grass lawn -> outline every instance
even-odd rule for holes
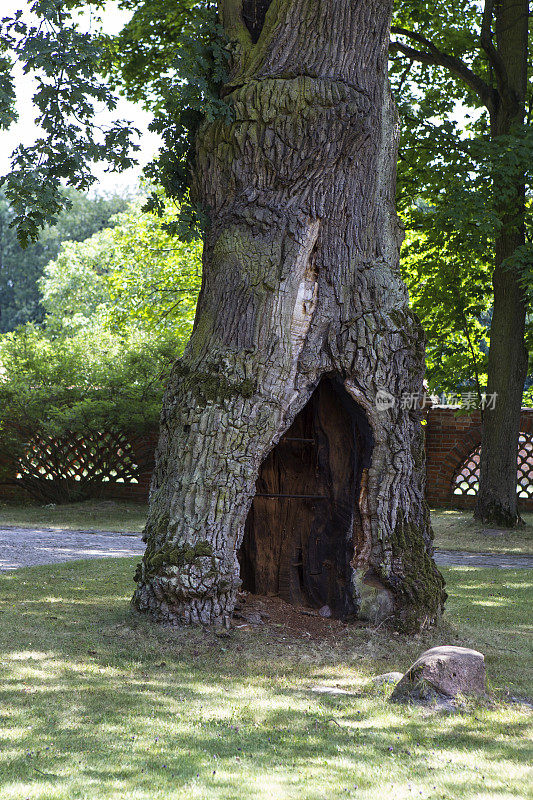
[[[358,627],[345,627],[320,640],[290,635],[282,625],[235,630],[223,638],[202,629],[172,630],[155,627],[129,609],[134,559],[79,562],[0,575],[0,737],[0,797],[4,800],[119,800],[210,800],[362,798],[372,800],[411,798],[502,800],[527,797],[532,783],[528,768],[532,713],[528,705],[508,702],[511,696],[532,696],[531,647],[527,624],[533,598],[531,570],[445,569],[450,597],[446,617],[438,630],[412,640]],[[368,676],[407,666],[423,650],[436,643],[472,644],[485,652],[494,699],[452,715],[387,704],[388,689],[368,689]],[[353,696],[326,696],[310,691],[317,684],[343,687]]]
[[[522,514],[526,525],[520,529],[502,532],[484,533],[489,527],[474,520],[471,512],[448,510],[431,510],[433,528],[435,532],[435,546],[442,549],[452,549],[476,552],[513,553],[533,553],[533,514]]]
[[[27,527],[44,527],[62,530],[100,530],[122,532],[132,532],[141,531],[146,521],[147,505],[121,501],[91,500],[86,502],[60,505],[49,505],[43,506],[28,504],[0,503],[0,525]]]

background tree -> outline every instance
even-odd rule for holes
[[[479,326],[486,302],[481,296],[487,277],[484,265],[489,265],[493,287],[487,393],[499,395],[496,407],[484,413],[480,488],[475,515],[488,522],[512,526],[519,520],[516,492],[516,458],[521,404],[528,363],[525,336],[527,300],[523,282],[532,265],[531,239],[526,239],[526,231],[531,229],[530,207],[526,202],[526,184],[530,186],[532,157],[531,106],[532,94],[528,60],[529,4],[526,0],[487,1],[483,7],[465,0],[444,4],[399,2],[392,51],[396,55],[395,82],[406,133],[399,166],[404,208],[412,207],[412,200],[421,194],[433,204],[432,212],[422,216],[409,210],[410,220],[423,229],[430,265],[436,249],[445,242],[437,278],[438,293],[448,295],[466,346],[473,352],[472,362],[477,361],[474,346],[482,333]],[[465,134],[449,117],[457,102],[475,112]],[[479,286],[468,273],[474,253]],[[449,258],[453,246],[458,256]]]
[[[200,280],[199,242],[184,246],[163,231],[163,221],[134,207],[114,218],[114,227],[105,229],[83,242],[64,242],[57,259],[48,265],[40,282],[42,292],[41,303],[47,314],[43,325],[26,324],[0,338],[0,462],[3,467],[3,480],[21,487],[41,502],[70,502],[100,493],[104,482],[124,467],[124,453],[131,454],[131,478],[146,470],[154,450],[146,449],[144,462],[138,463],[139,449],[132,454],[131,444],[156,427],[161,407],[163,389],[175,358],[180,355],[190,335]],[[54,475],[54,480],[43,480],[43,474]]]
[[[65,241],[82,241],[111,224],[110,219],[120,211],[124,210],[128,203],[127,198],[115,195],[89,197],[74,190],[63,189],[62,194],[68,207],[59,213],[55,222],[47,225],[42,231],[38,241],[24,248],[18,242],[15,228],[11,226],[15,215],[5,197],[5,193],[0,190],[0,332],[7,332],[28,321],[39,322],[43,320],[44,310],[40,300],[38,281],[42,276],[45,265],[57,256],[61,245]]]

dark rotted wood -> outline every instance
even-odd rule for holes
[[[263,27],[267,11],[273,0],[244,0],[242,14],[243,19],[251,35],[253,41],[255,44],[258,40]]]
[[[372,437],[364,415],[339,384],[327,377],[321,383],[289,430],[263,463],[257,483],[257,492],[247,521],[244,541],[240,552],[241,574],[246,589],[259,593],[278,595],[289,602],[314,606],[329,605],[336,616],[345,617],[354,612],[350,590],[350,564],[362,539],[361,522],[358,505],[362,472],[371,461]],[[312,443],[313,447],[297,447],[300,441]]]

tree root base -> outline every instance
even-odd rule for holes
[[[486,506],[480,507],[479,503],[474,512],[474,519],[482,523],[497,528],[512,529],[524,527],[525,523],[518,511],[515,514],[498,503],[494,502]]]
[[[210,596],[180,599],[171,596],[167,589],[163,600],[161,596],[160,587],[154,588],[153,584],[142,584],[136,591],[132,599],[132,604],[139,612],[148,614],[154,621],[160,624],[170,626],[205,625],[216,627],[228,627],[232,616],[236,601],[236,592],[214,596]]]

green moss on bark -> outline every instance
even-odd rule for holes
[[[406,633],[416,632],[434,623],[442,613],[447,595],[445,591],[445,581],[427,550],[422,531],[415,525],[405,520],[401,517],[398,521],[392,539],[392,555],[394,566],[394,578],[391,585],[396,601],[396,622],[399,629]]]
[[[144,556],[145,572],[145,577],[150,577],[156,574],[166,565],[180,567],[197,563],[198,559],[205,557],[209,557],[213,555],[213,548],[210,542],[205,541],[201,541],[193,545],[174,545],[170,543],[165,544],[162,548],[156,551],[147,551]]]
[[[232,382],[220,374],[204,372],[192,369],[179,361],[174,368],[174,373],[179,377],[184,392],[191,391],[200,405],[207,405],[211,403],[220,403],[238,396],[246,398],[252,397],[256,390],[256,383],[249,378],[239,382]]]

